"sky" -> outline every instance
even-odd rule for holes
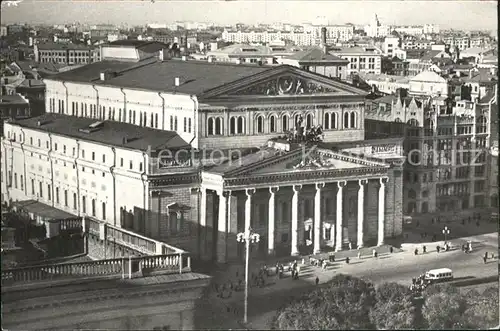
[[[325,16],[331,24],[341,24],[349,22],[355,24],[368,24],[373,15],[377,14],[382,24],[395,25],[408,25],[439,24],[441,28],[449,28],[469,30],[481,29],[490,30],[497,30],[497,1],[471,0],[458,1],[450,0],[439,1],[433,0],[412,1],[408,0],[378,0],[374,1],[360,0],[324,0],[320,1],[284,0],[233,0],[229,1],[217,0],[157,0],[153,3],[149,0],[24,0],[16,6],[2,6],[2,23],[25,23],[66,24],[75,22],[95,24],[100,23],[139,25],[150,23],[171,23],[176,21],[214,22],[223,25],[242,23],[250,24],[279,22],[300,24],[306,22],[312,22],[319,16]]]

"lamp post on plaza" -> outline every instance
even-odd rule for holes
[[[444,233],[444,239],[446,245],[447,239],[447,235],[451,234],[450,233],[450,231],[446,225],[442,231],[443,235]]]
[[[250,244],[259,242],[260,238],[259,234],[253,232],[250,227],[244,232],[238,233],[237,237],[237,241],[245,244],[245,251],[246,249],[245,256],[245,284],[244,307],[244,322],[246,325],[248,318],[248,300],[249,268],[250,248]]]

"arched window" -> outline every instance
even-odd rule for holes
[[[272,115],[271,115],[269,119],[269,131],[273,133],[274,132],[276,132],[276,116]]]
[[[412,189],[411,188],[408,192],[408,198],[411,199],[416,199],[416,192]]]
[[[330,128],[332,129],[336,129],[337,127],[337,115],[336,113],[332,113],[330,117]]]
[[[170,212],[169,215],[169,220],[170,232],[172,233],[176,233],[179,231],[179,227],[180,223],[179,224],[178,216],[176,212]]]
[[[357,127],[356,118],[356,113],[354,112],[353,111],[350,115],[350,128],[355,128]]]
[[[214,133],[214,120],[213,118],[209,118],[208,121],[208,135],[213,135]]]
[[[217,135],[221,135],[223,130],[223,122],[222,118],[219,117],[215,119],[215,134]]]
[[[231,117],[230,122],[230,134],[235,134],[236,132],[236,117]]]
[[[324,116],[324,129],[330,129],[330,119],[332,115],[333,114],[327,113],[325,113]]]
[[[288,115],[283,115],[282,118],[282,131],[284,132],[289,130],[289,119]]]
[[[299,120],[301,115],[299,114],[298,114],[294,116],[294,126],[297,127],[299,122]]]
[[[310,128],[313,127],[314,123],[313,120],[313,116],[312,114],[308,114],[306,117],[306,128]]]
[[[243,117],[241,115],[239,118],[238,116],[237,127],[237,133],[244,133],[244,124],[245,122]]]
[[[139,115],[140,119],[139,126],[143,126],[143,119],[142,112],[140,112],[140,117]]]
[[[344,113],[344,121],[343,125],[344,123],[343,127],[345,128],[349,128],[349,113],[345,112],[347,113]]]
[[[257,117],[256,125],[257,133],[263,133],[264,131],[264,120],[263,116],[260,115],[258,116]]]

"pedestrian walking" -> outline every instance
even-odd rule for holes
[[[377,252],[375,251],[377,250],[373,249],[372,252],[373,257],[376,257]]]
[[[415,248],[414,253],[414,255],[418,255],[418,248]]]
[[[441,248],[438,244],[436,247],[437,254],[438,253],[440,253]]]
[[[484,257],[484,259],[488,259],[488,252],[485,252]]]
[[[349,245],[349,250],[352,250],[352,244],[349,240],[348,247]]]
[[[361,254],[360,250],[358,250],[357,257],[359,260],[361,258]]]
[[[425,255],[426,251],[426,247],[427,246],[423,245],[423,252]]]
[[[347,265],[348,263],[349,265],[350,260],[349,257],[346,257],[345,261]]]
[[[488,263],[487,262],[487,257],[485,256],[484,255],[483,260],[484,264]]]
[[[316,285],[320,284],[319,283],[319,279],[320,278],[316,277],[315,282]]]
[[[393,248],[394,247],[390,246],[389,250],[392,255],[393,252]]]

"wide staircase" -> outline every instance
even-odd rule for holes
[[[73,261],[60,262],[42,261],[36,265],[14,268],[2,269],[2,287],[9,287],[31,283],[50,282],[86,278],[129,279],[151,275],[180,274],[191,272],[191,258],[187,251],[171,246],[166,243],[139,235],[130,231],[90,218],[61,219],[55,224],[51,224],[51,231],[57,233],[64,231],[80,229],[84,236],[86,250],[84,254],[88,261],[71,262]]]

